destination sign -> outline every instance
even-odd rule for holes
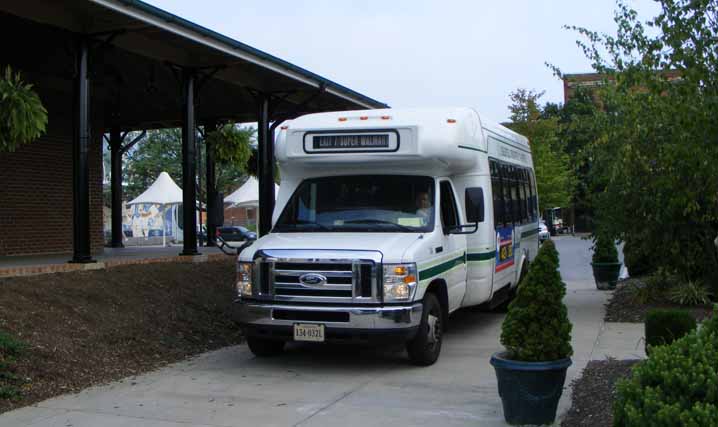
[[[357,135],[314,135],[312,141],[314,150],[329,149],[364,149],[385,148],[389,147],[389,134],[359,134]]]

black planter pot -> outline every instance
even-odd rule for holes
[[[615,289],[620,273],[622,264],[620,262],[612,263],[604,263],[594,262],[592,265],[594,277],[596,285],[599,290],[610,290]]]
[[[554,422],[558,403],[563,391],[567,369],[572,363],[570,358],[547,362],[525,362],[506,359],[507,352],[493,354],[490,363],[495,369],[497,377],[499,394],[502,400],[504,415],[506,422],[513,425],[539,425],[550,424]]]

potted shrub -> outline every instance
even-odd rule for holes
[[[565,286],[558,271],[558,256],[553,242],[549,240],[543,244],[518,290],[516,297],[509,306],[507,315],[502,325],[501,342],[507,351],[494,354],[491,359],[497,375],[499,394],[502,400],[505,420],[510,424],[551,424],[555,419],[557,406],[562,393],[567,369],[571,364],[572,347],[570,343],[572,326],[568,318],[566,306],[562,302],[565,292]]]
[[[602,234],[598,234],[594,240],[592,262],[593,273],[597,288],[600,290],[614,290],[620,274],[621,264],[618,260],[618,253],[614,241],[610,238]]]

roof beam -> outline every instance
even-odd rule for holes
[[[317,88],[326,83],[319,78],[312,78],[305,74],[314,74],[307,72],[303,74],[291,69],[291,64],[284,66],[278,64],[281,60],[272,61],[246,51],[238,46],[233,46],[228,43],[222,42],[217,38],[194,31],[179,23],[180,19],[170,14],[164,19],[134,6],[138,3],[126,0],[90,0],[91,2],[161,29],[184,38],[224,53],[228,55],[251,63],[312,87]],[[358,96],[353,96],[327,83],[326,92],[356,104],[361,107],[371,109],[378,106]]]

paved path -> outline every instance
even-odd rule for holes
[[[0,416],[0,426],[109,426],[136,426],[169,427],[194,425],[203,426],[384,426],[388,425],[475,426],[504,426],[501,404],[497,393],[495,374],[488,362],[491,354],[502,349],[498,340],[503,315],[464,310],[453,315],[439,362],[428,369],[409,366],[401,349],[359,349],[352,347],[292,346],[285,355],[272,359],[255,359],[245,346],[232,347],[209,353],[149,374],[45,401],[35,406],[14,411]],[[574,365],[569,369],[566,389],[558,413],[564,413],[570,404],[568,384],[590,360],[615,355],[641,357],[639,340],[642,328],[604,325],[602,321],[607,294],[595,290],[588,262],[588,242],[568,237],[557,238],[562,264],[562,274],[568,286],[566,301],[573,324]]]

